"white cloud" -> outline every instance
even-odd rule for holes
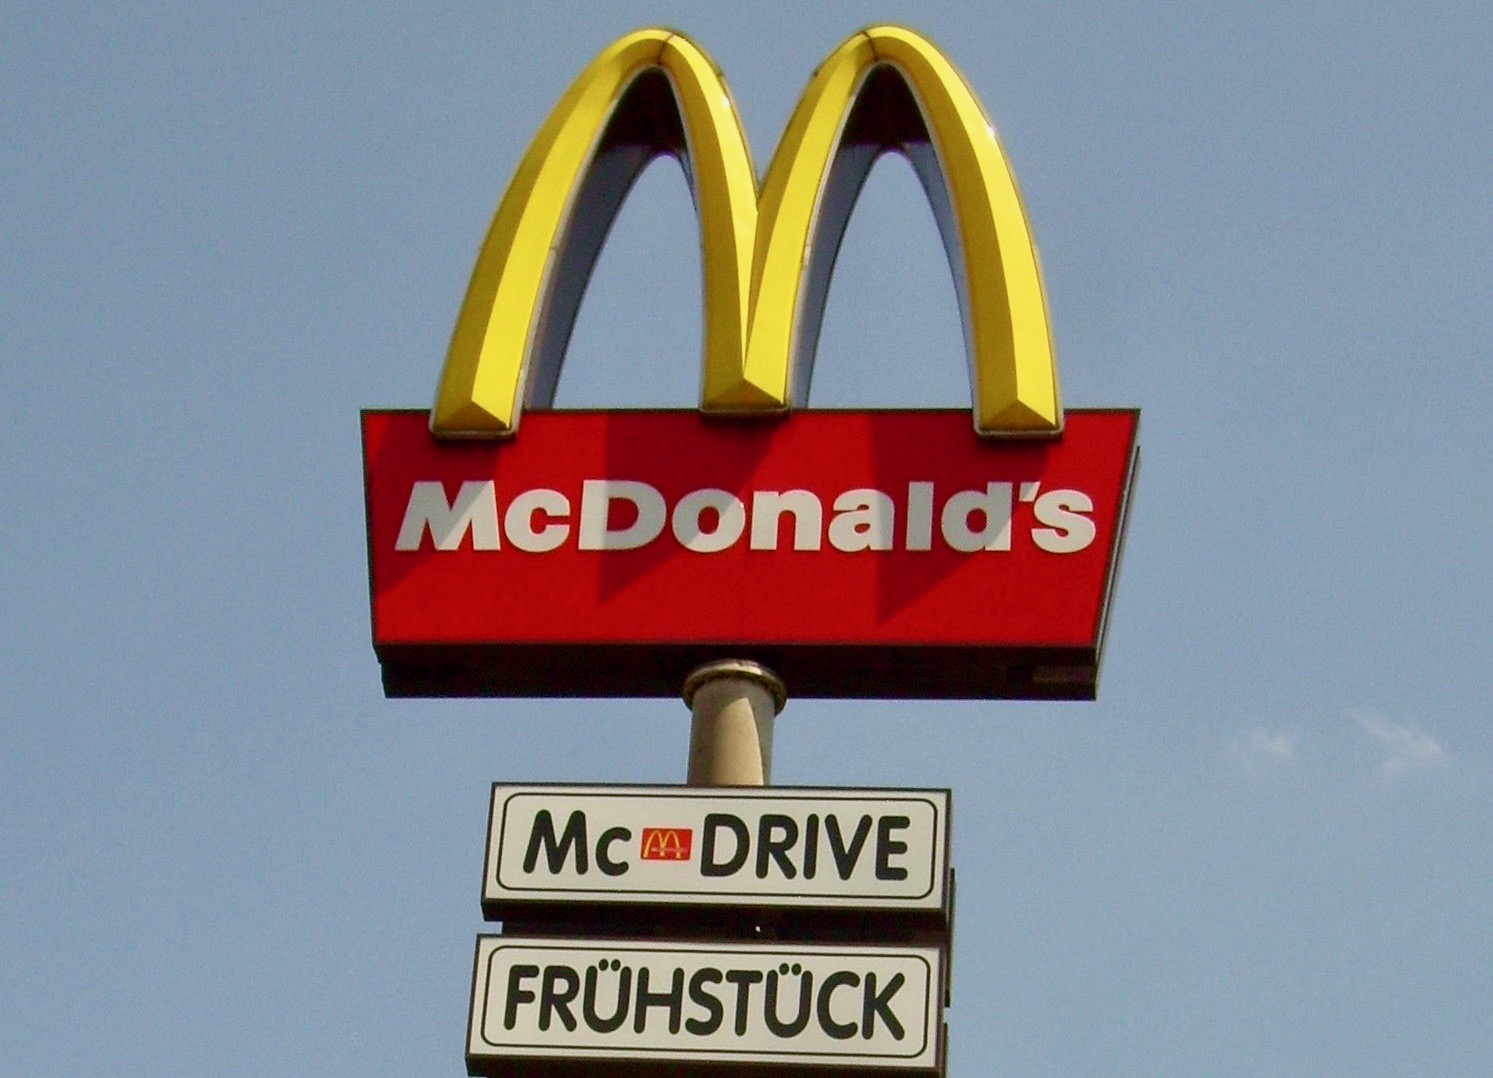
[[[1294,734],[1256,729],[1250,732],[1246,740],[1234,743],[1233,748],[1244,769],[1250,773],[1258,773],[1290,767],[1296,762],[1296,747]]]
[[[1351,709],[1350,716],[1379,746],[1386,754],[1379,768],[1385,778],[1392,779],[1408,774],[1428,772],[1444,766],[1446,762],[1445,754],[1439,743],[1425,731],[1416,727],[1396,724],[1373,712]]]

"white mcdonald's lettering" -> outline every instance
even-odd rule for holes
[[[749,501],[719,487],[686,492],[670,509],[663,494],[651,484],[638,480],[586,479],[582,482],[575,545],[581,551],[635,550],[656,541],[668,529],[683,548],[703,555],[728,550],[746,538],[750,551],[778,551],[787,517],[793,551],[820,551],[826,538],[833,549],[848,553],[899,549],[917,552],[933,550],[934,525],[947,548],[963,553],[1012,551],[1018,524],[1026,528],[1031,544],[1050,554],[1070,554],[1086,549],[1096,538],[1092,498],[1083,491],[1063,488],[1041,492],[1039,483],[990,481],[983,488],[957,490],[946,497],[936,515],[937,493],[933,481],[909,482],[901,507],[890,493],[870,488],[854,488],[835,495],[827,529],[823,499],[804,489],[751,491]],[[415,481],[395,544],[396,552],[418,552],[428,532],[435,551],[460,550],[469,534],[472,551],[499,551],[503,537],[518,551],[541,554],[565,546],[572,534],[573,501],[565,492],[548,488],[527,489],[511,498],[501,516],[494,481],[465,480],[449,501],[443,481]],[[1029,518],[1019,507],[1031,505]]]
[[[569,501],[563,494],[552,489],[538,488],[523,492],[510,501],[503,520],[503,527],[513,545],[520,550],[539,553],[555,549],[564,543],[570,532],[569,525],[561,522],[569,514]],[[536,528],[535,521],[542,513],[547,522]]]
[[[456,550],[467,532],[471,532],[473,550],[495,550],[500,548],[494,487],[493,482],[469,481],[463,483],[454,501],[448,504],[440,481],[421,481],[414,484],[395,549],[401,551],[418,550],[427,529],[437,550]]]
[[[660,493],[648,484],[634,481],[586,480],[583,484],[579,544],[581,550],[617,550],[637,548],[653,541],[661,533],[667,517],[665,501]],[[635,516],[634,524],[618,529],[608,529],[612,502],[625,501],[632,505]]]

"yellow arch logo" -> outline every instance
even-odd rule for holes
[[[1062,411],[1037,255],[1013,176],[988,118],[956,69],[932,43],[906,28],[877,26],[853,35],[818,68],[796,106],[760,188],[733,102],[718,70],[702,50],[672,30],[648,29],[626,35],[599,54],[560,99],[526,152],[482,245],[456,325],[431,418],[431,431],[440,436],[498,436],[515,430],[523,405],[549,406],[580,300],[608,230],[637,175],[653,157],[672,153],[683,165],[697,206],[703,255],[704,333],[701,409],[714,413],[774,413],[804,404],[833,261],[857,195],[874,161],[888,150],[906,153],[921,179],[948,255],[963,318],[977,431],[994,435],[1053,435],[1062,429]]]

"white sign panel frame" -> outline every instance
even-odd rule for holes
[[[944,1065],[945,955],[940,947],[771,943],[687,943],[644,940],[582,940],[484,935],[477,938],[466,1058],[470,1075],[533,1075],[637,1072],[670,1075],[755,1073],[761,1067],[776,1076],[858,1075],[940,1076]]]
[[[950,791],[836,788],[531,785],[493,784],[482,900],[485,914],[494,921],[572,906],[673,906],[901,914],[938,928],[946,928],[953,894],[949,865]]]

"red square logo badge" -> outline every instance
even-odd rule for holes
[[[643,828],[641,840],[641,856],[642,860],[685,861],[690,860],[692,845],[692,829],[684,828]]]

